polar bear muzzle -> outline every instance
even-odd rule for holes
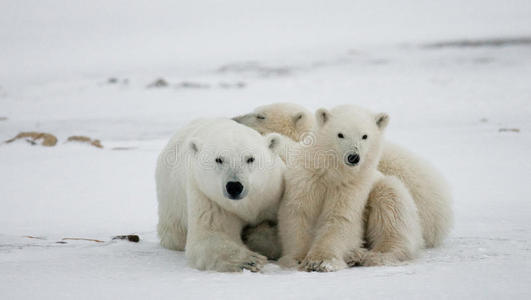
[[[350,166],[355,166],[359,164],[361,158],[360,158],[359,154],[355,153],[348,153],[346,156],[345,163]]]
[[[224,192],[225,196],[226,197],[232,200],[238,200],[243,199],[246,195],[247,194],[245,190],[244,186],[241,182],[237,181],[230,181],[226,183]]]

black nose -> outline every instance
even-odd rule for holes
[[[349,164],[353,165],[357,165],[358,164],[360,160],[360,156],[357,154],[349,154],[347,158]]]
[[[227,193],[232,197],[230,198],[238,198],[242,192],[244,187],[243,186],[240,182],[236,181],[231,181],[226,184],[226,189]]]

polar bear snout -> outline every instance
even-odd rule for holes
[[[225,186],[225,196],[230,199],[235,200],[239,200],[245,197],[246,195],[245,189],[243,184],[241,182],[237,181],[229,181]]]
[[[350,166],[354,166],[358,165],[361,159],[359,155],[360,154],[354,153],[348,153],[346,156],[345,163]]]

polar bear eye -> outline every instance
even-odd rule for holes
[[[337,137],[338,135],[338,139],[339,138],[343,139],[344,137],[345,136],[341,133],[338,133]]]
[[[255,159],[253,158],[255,157],[249,157],[247,160],[247,162],[248,164],[253,163]]]
[[[368,138],[368,134],[367,136],[366,134],[362,136],[362,139],[365,140]]]
[[[260,120],[264,120],[265,118],[265,116],[263,115],[260,114],[256,115],[256,118]]]
[[[215,162],[219,164],[222,164],[223,163],[223,159],[218,157],[218,158],[215,159]]]

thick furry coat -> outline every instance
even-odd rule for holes
[[[178,131],[171,139],[158,158],[156,177],[159,216],[158,231],[162,246],[171,249],[185,251],[188,263],[192,267],[203,270],[230,271],[239,271],[246,269],[257,272],[267,261],[266,257],[248,249],[241,240],[241,230],[248,225],[256,225],[266,220],[276,220],[276,214],[284,186],[283,181],[284,163],[273,151],[278,136],[265,138],[252,129],[228,119],[205,119],[195,121]]]

